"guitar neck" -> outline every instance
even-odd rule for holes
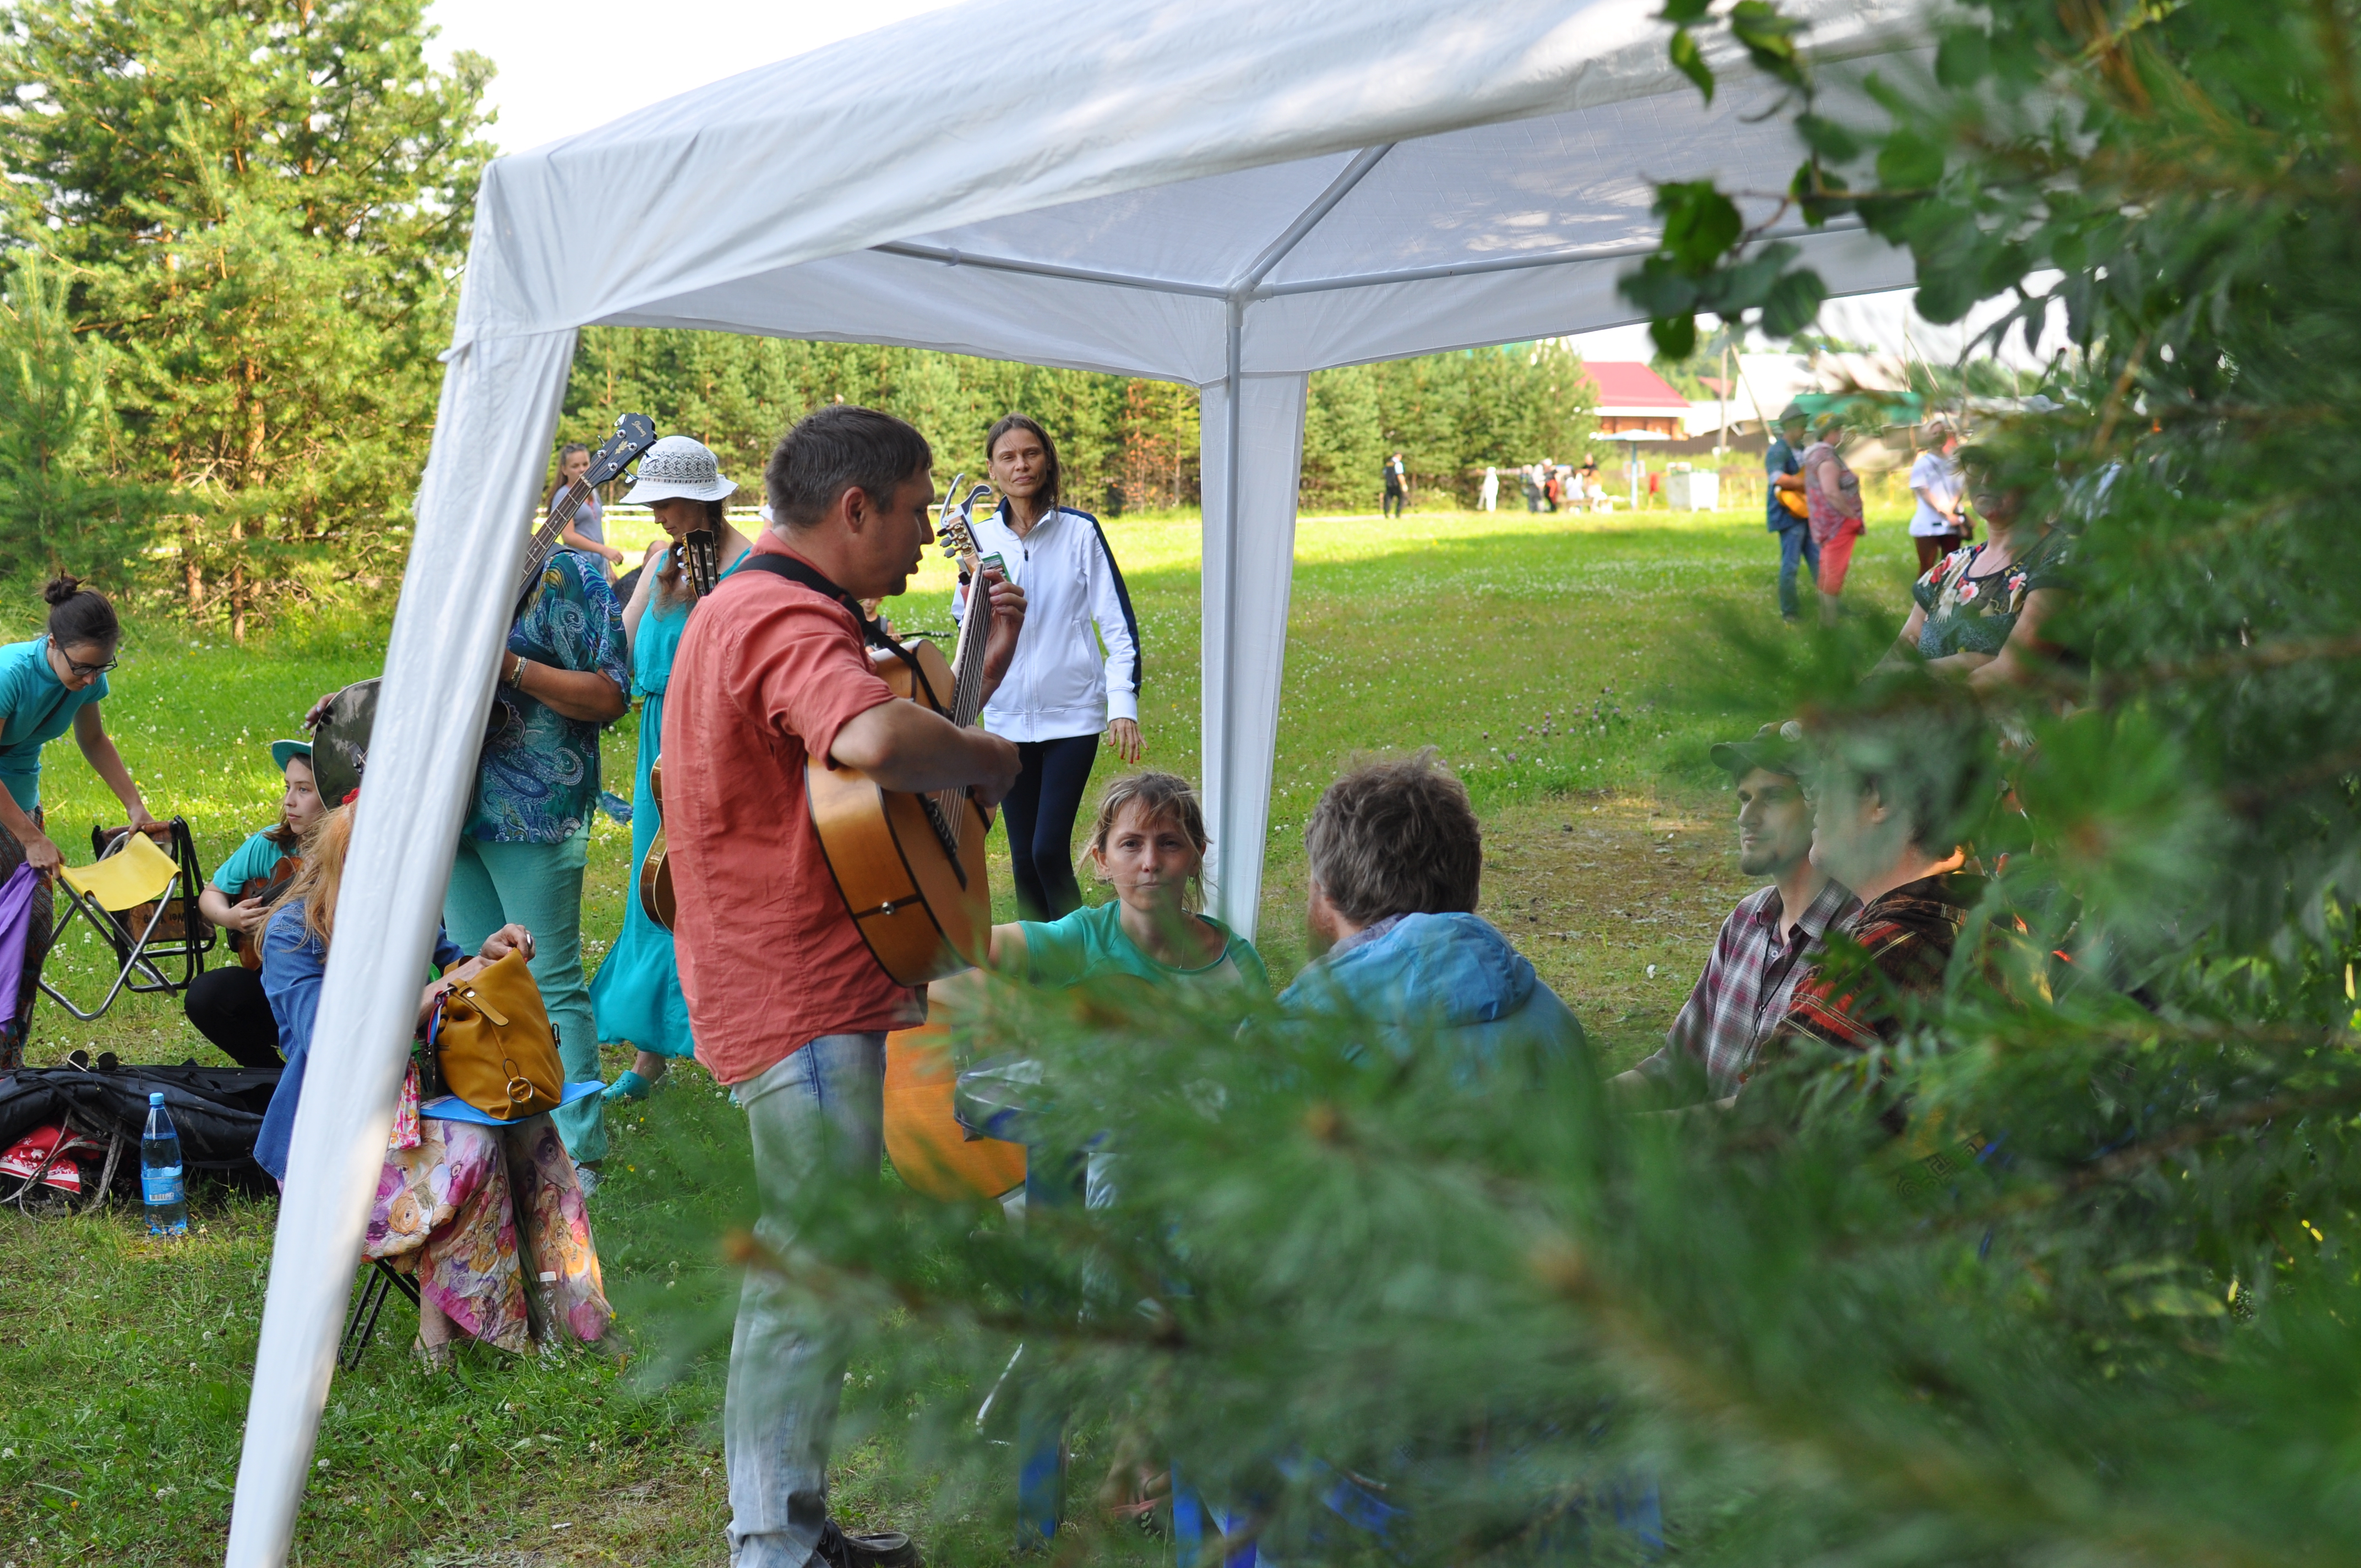
[[[556,549],[564,532],[591,496],[591,488],[587,483],[576,482],[550,506],[548,519],[536,532],[530,545],[516,591],[516,598],[521,600],[540,576]]]
[[[953,662],[953,692],[950,718],[962,729],[973,724],[983,707],[983,671],[992,617],[989,595],[983,573],[985,566],[1004,567],[997,554],[983,557],[976,565],[969,591],[968,610],[961,620]]]

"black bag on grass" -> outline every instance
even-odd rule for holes
[[[179,1066],[121,1066],[101,1071],[71,1067],[21,1069],[0,1081],[0,1149],[38,1127],[56,1123],[111,1148],[107,1164],[112,1189],[137,1194],[140,1147],[151,1092],[161,1092],[180,1139],[184,1168],[250,1190],[270,1192],[274,1185],[253,1159],[254,1145],[281,1069],[203,1068],[189,1062]]]

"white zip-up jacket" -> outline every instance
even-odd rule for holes
[[[1047,515],[1022,539],[1008,526],[1005,500],[1001,510],[972,521],[971,531],[983,555],[1000,554],[1012,581],[1027,594],[1026,619],[1010,667],[983,716],[989,730],[1013,741],[1028,742],[1097,733],[1115,718],[1137,719],[1141,662],[1137,619],[1125,583],[1095,517],[1066,507]],[[964,586],[954,594],[954,616],[963,617],[967,593]]]

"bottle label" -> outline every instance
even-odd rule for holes
[[[181,1165],[168,1168],[143,1168],[142,1182],[144,1202],[150,1206],[161,1206],[181,1202],[184,1199],[183,1174]]]

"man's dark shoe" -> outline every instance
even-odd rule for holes
[[[908,1535],[896,1531],[843,1531],[832,1519],[826,1521],[814,1549],[816,1557],[830,1568],[919,1568],[921,1558]]]

